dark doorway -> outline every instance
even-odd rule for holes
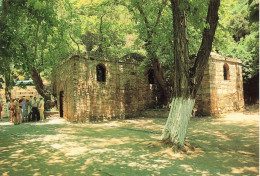
[[[97,81],[100,82],[106,82],[106,69],[104,65],[100,64],[98,65],[97,65],[96,69],[97,77]]]
[[[60,91],[60,117],[63,117],[63,103],[64,99],[63,101],[64,97],[64,91]]]
[[[155,79],[154,70],[153,69],[149,69],[148,72],[148,80],[149,84],[155,84]]]

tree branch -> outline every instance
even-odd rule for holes
[[[32,62],[36,61],[33,59],[36,59],[37,55],[38,46],[38,42],[39,30],[39,25],[40,25],[38,20],[37,24],[35,36],[35,47],[34,45],[35,49],[34,53],[35,51],[34,56],[33,58],[32,56]]]
[[[157,27],[160,21],[160,20],[162,13],[163,10],[166,5],[168,0],[163,0],[162,3],[161,7],[159,7],[159,9],[155,24],[153,28],[153,30]]]
[[[193,79],[193,83],[195,87],[193,90],[193,96],[195,96],[199,86],[202,80],[204,71],[209,59],[210,53],[212,49],[212,45],[215,33],[215,32],[218,22],[219,17],[218,16],[218,9],[220,5],[220,0],[210,0],[207,16],[207,24],[209,24],[209,27],[205,27],[203,32],[203,36],[201,45],[197,54],[196,60],[195,61],[194,66],[191,71],[193,75],[192,74]]]
[[[139,5],[139,1],[138,0],[136,1],[137,7],[137,8],[143,18],[145,24],[147,29],[147,33],[149,31],[150,27],[149,26],[149,22],[140,4]]]
[[[73,42],[77,45],[78,49],[78,54],[80,54],[80,49],[78,41],[77,43],[76,41],[71,35],[70,33],[69,35],[70,37]]]

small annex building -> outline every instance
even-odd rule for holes
[[[238,59],[228,57],[224,57],[220,55],[215,53],[211,53],[207,66],[204,72],[204,76],[202,81],[201,86],[197,94],[196,101],[197,115],[215,115],[244,109],[243,83],[242,70],[242,61]]]
[[[140,73],[138,69],[144,56],[132,53],[121,58],[112,60],[100,57],[79,56],[75,55],[67,59],[61,64],[53,75],[53,85],[54,91],[57,95],[57,104],[60,111],[60,116],[70,121],[80,122],[99,121],[104,121],[114,119],[123,119],[129,117],[135,117],[141,114],[141,111],[157,103],[160,95],[159,89],[154,78],[152,68]],[[211,53],[210,59],[205,71],[203,80],[196,99],[197,115],[208,115],[225,113],[225,112],[238,110],[244,108],[242,69],[242,62],[238,59],[223,57],[215,53]]]

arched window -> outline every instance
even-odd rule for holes
[[[96,67],[97,81],[100,82],[106,82],[106,69],[104,65],[102,64],[98,64]]]
[[[226,62],[223,66],[223,68],[224,80],[230,80],[230,76],[229,67],[227,63]]]
[[[154,70],[153,69],[149,69],[148,72],[148,80],[149,84],[155,84]]]

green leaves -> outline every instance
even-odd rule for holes
[[[226,0],[222,1],[220,17],[220,23],[216,33],[214,44],[214,49],[224,56],[228,56],[241,59],[243,63],[243,70],[244,82],[251,78],[255,75],[259,73],[259,40],[258,42],[259,34],[258,28],[259,24],[259,21],[251,20],[251,10],[253,11],[257,10],[254,5],[258,3],[254,1],[232,0]],[[251,5],[255,7],[252,10]],[[259,7],[257,6],[257,7],[259,11]]]

